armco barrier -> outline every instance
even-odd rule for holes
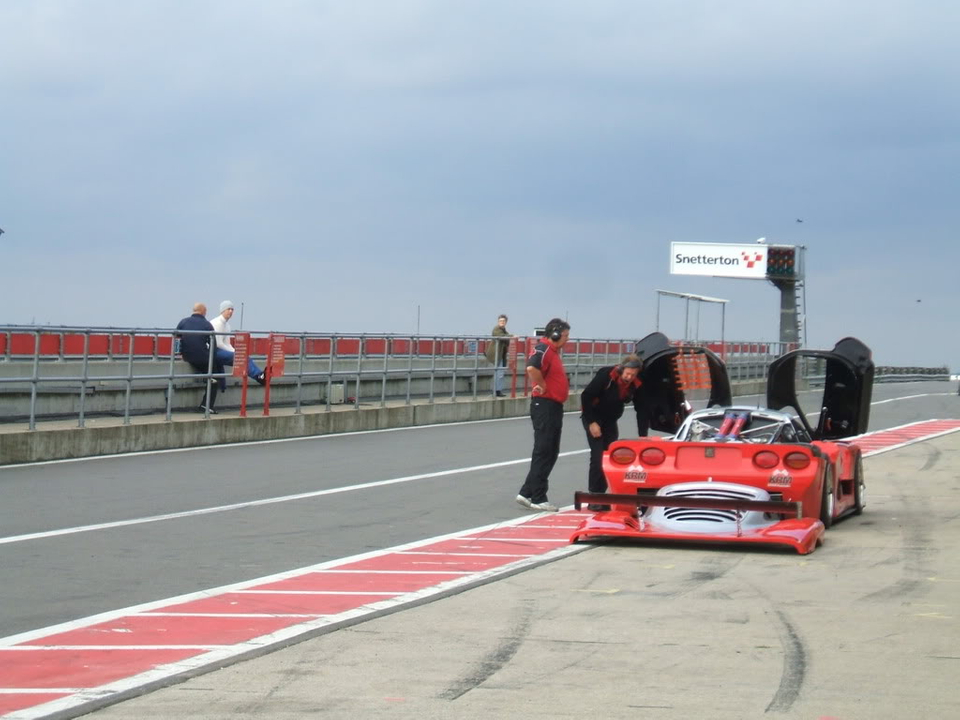
[[[299,413],[273,413],[267,417],[254,414],[244,418],[219,415],[207,421],[199,414],[179,415],[174,422],[150,422],[148,417],[129,424],[122,423],[119,418],[98,420],[96,425],[83,428],[65,427],[56,423],[43,424],[37,429],[12,432],[7,428],[0,428],[0,466],[12,464],[241,442],[283,439],[340,433],[526,416],[529,411],[529,399],[524,397],[498,399],[487,397],[482,399],[442,400],[434,402],[415,401],[410,404],[342,406],[332,408],[310,407]],[[735,383],[735,393],[750,394],[761,391],[761,383]],[[579,411],[579,396],[572,393],[565,407],[566,412]],[[633,421],[628,414],[622,422],[625,434]]]
[[[176,356],[171,329],[63,328],[9,326],[0,328],[0,422],[26,421],[35,430],[37,421],[75,417],[80,428],[88,417],[122,415],[125,424],[138,414],[161,413],[169,420],[173,412],[198,406],[203,390],[202,379]],[[332,405],[344,397],[385,407],[389,401],[472,399],[491,394],[493,370],[482,352],[493,338],[377,335],[322,335],[305,333],[285,337],[284,348],[287,357],[285,375],[271,386],[271,405],[290,406]],[[574,393],[589,381],[597,367],[613,363],[634,347],[632,341],[574,338],[563,350]],[[732,380],[748,380],[762,376],[772,348],[769,344],[744,343],[712,344],[726,354]],[[517,392],[524,393],[523,359],[535,339],[518,337],[515,356],[521,372],[517,380]],[[267,351],[268,337],[251,336],[251,355],[262,365]],[[240,392],[229,392],[217,401],[220,409],[237,408]],[[248,405],[255,408],[262,400],[262,390],[254,384],[248,394]],[[736,346],[742,354],[725,352]]]

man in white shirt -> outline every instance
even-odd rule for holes
[[[220,303],[220,314],[210,322],[216,334],[216,344],[215,357],[218,362],[225,366],[233,366],[234,362],[235,349],[232,345],[230,336],[232,331],[229,321],[234,312],[234,304],[227,299]],[[248,355],[247,375],[262,385],[266,382],[264,373]],[[226,379],[222,377],[219,381],[221,391],[226,389]]]

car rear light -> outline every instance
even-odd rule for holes
[[[620,446],[611,451],[610,456],[611,461],[617,464],[624,465],[630,465],[634,460],[637,454],[630,447]]]
[[[762,468],[767,469],[775,467],[779,464],[780,458],[775,452],[765,450],[759,452],[753,457],[753,461],[756,466]]]
[[[791,452],[786,455],[784,459],[785,466],[798,470],[806,468],[810,464],[811,460],[807,454],[800,452]]]
[[[658,465],[664,462],[666,456],[663,449],[650,447],[643,450],[640,454],[640,461],[647,465]]]

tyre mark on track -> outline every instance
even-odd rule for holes
[[[782,610],[774,609],[773,612],[779,622],[779,629],[781,645],[783,650],[783,667],[778,690],[764,711],[767,713],[788,711],[796,701],[805,679],[807,663],[807,654],[805,646],[794,625]]]
[[[533,602],[527,601],[522,605],[514,623],[513,631],[505,638],[478,663],[474,671],[464,678],[456,682],[438,696],[441,699],[454,701],[470,691],[480,686],[504,667],[512,660],[528,635],[533,621]]]
[[[930,528],[929,519],[936,514],[927,496],[916,492],[916,485],[904,482],[895,482],[896,502],[901,507],[900,538],[898,553],[891,559],[901,565],[901,577],[893,583],[862,596],[859,600],[869,602],[882,602],[910,596],[923,596],[929,591],[929,583],[924,579],[936,573],[930,568],[930,559],[937,552]],[[940,451],[933,446],[923,445],[928,456],[918,472],[933,468],[940,460]]]
[[[929,456],[924,464],[920,469],[920,473],[931,469],[939,463],[942,454],[939,449],[932,445],[928,445],[923,448],[928,451]]]
[[[693,570],[683,582],[685,586],[678,590],[674,595],[684,595],[696,591],[705,585],[721,578],[734,569],[744,560],[744,554],[725,557],[707,556],[700,562],[698,569]]]

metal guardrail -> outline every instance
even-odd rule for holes
[[[131,401],[136,392],[163,389],[165,407],[154,407],[146,412],[164,412],[168,421],[177,407],[177,394],[205,380],[231,376],[212,372],[212,351],[207,373],[198,373],[178,358],[173,329],[140,328],[0,326],[0,422],[26,419],[33,430],[38,418],[75,416],[79,428],[90,415],[104,412],[88,410],[91,396],[123,393],[108,415],[122,414],[124,424],[129,424],[131,415],[140,411]],[[411,403],[415,398],[434,402],[440,398],[477,397],[492,380],[495,368],[486,361],[484,349],[493,336],[287,333],[284,340],[285,377],[272,381],[287,392],[275,404],[293,405],[297,413],[318,394],[315,388],[325,386],[324,398],[328,409],[332,403],[334,385],[341,385],[345,396],[371,401],[386,405],[388,399]],[[613,363],[633,348],[633,340],[577,339],[565,347],[565,362],[575,389],[586,383],[597,367]],[[523,396],[527,379],[522,371],[528,338],[518,338],[516,356],[521,372],[508,380],[507,387]],[[56,395],[69,410],[54,413],[37,411],[39,395]],[[251,333],[254,359],[262,361],[266,356],[269,332]],[[182,331],[180,335],[207,333]]]
[[[0,326],[0,422],[26,421],[33,430],[38,419],[76,417],[78,427],[84,427],[86,418],[95,414],[121,415],[126,425],[133,414],[164,414],[169,421],[175,409],[195,406],[197,382],[228,375],[196,372],[178,357],[172,329],[147,328]],[[494,368],[484,357],[485,346],[496,338],[484,335],[463,336],[367,334],[286,333],[284,347],[286,358],[284,379],[275,381],[274,404],[292,406],[297,414],[306,404],[325,404],[328,410],[336,401],[335,387],[359,409],[361,401],[386,407],[388,400],[410,404],[413,400],[472,399],[491,394]],[[571,379],[571,392],[579,392],[601,366],[612,364],[634,349],[634,340],[574,338],[564,347],[564,361]],[[770,362],[789,347],[767,342],[697,342],[723,357],[732,381],[763,380]],[[517,337],[513,360],[519,370],[507,370],[506,388],[519,397],[527,394],[524,359],[535,338]],[[944,379],[945,368],[877,368],[878,382],[918,379]],[[264,360],[269,332],[252,332],[253,357]],[[55,397],[62,407],[60,411],[38,410],[38,396]],[[134,395],[145,395],[150,391],[163,394],[162,403],[148,398],[134,403]],[[177,404],[179,394],[194,401]],[[89,409],[93,399],[99,400],[94,410]]]

